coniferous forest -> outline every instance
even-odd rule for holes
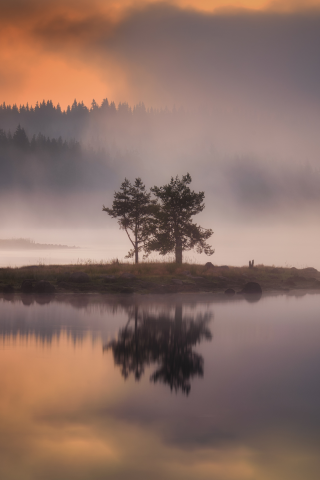
[[[93,100],[90,108],[75,100],[72,105],[62,110],[59,104],[55,106],[52,101],[45,101],[38,103],[33,107],[28,105],[0,105],[0,129],[13,132],[20,123],[30,137],[40,132],[46,136],[56,138],[83,140],[81,141],[96,146],[111,146],[120,141],[123,145],[134,147],[140,144],[142,139],[150,138],[150,134],[160,133],[166,137],[170,131],[174,131],[175,138],[179,140],[184,136],[184,130],[195,117],[189,115],[182,109],[178,110],[174,109],[170,110],[166,108],[158,110],[152,108],[147,109],[142,102],[132,108],[126,103],[119,103],[117,107],[114,103],[104,99],[100,106]]]
[[[74,101],[72,105],[63,110],[51,101],[43,102],[33,107],[0,104],[0,169],[2,192],[13,187],[44,189],[48,188],[59,191],[78,189],[106,189],[116,184],[124,175],[131,176],[137,175],[137,170],[147,163],[151,166],[153,162],[176,154],[178,145],[182,146],[185,129],[183,124],[188,121],[183,111],[169,110],[147,110],[142,103],[132,108],[126,103],[121,103],[116,107],[115,103],[105,99],[100,106],[93,100],[91,108],[87,108],[82,102]]]
[[[108,154],[103,150],[95,150],[89,147],[84,147],[76,140],[62,140],[61,135],[57,138],[51,138],[39,133],[29,138],[25,130],[19,124],[13,134],[0,129],[0,184],[2,193],[13,188],[21,190],[28,190],[32,189],[41,190],[67,191],[106,186],[112,181],[114,175],[112,169],[108,163]]]
[[[109,192],[109,197],[125,177],[132,180],[140,176],[149,188],[159,180],[166,182],[170,177],[190,171],[194,179],[196,188],[205,190],[207,198],[215,204],[219,203],[221,212],[230,215],[237,209],[240,214],[258,216],[263,212],[273,215],[288,209],[295,215],[308,209],[318,209],[320,201],[320,173],[316,158],[281,159],[265,153],[254,152],[255,137],[252,135],[252,148],[245,150],[238,145],[229,141],[228,131],[221,131],[218,117],[212,109],[202,108],[195,110],[168,108],[157,109],[147,108],[143,103],[130,107],[126,102],[117,104],[104,99],[99,106],[93,99],[90,108],[75,100],[72,105],[64,109],[50,101],[43,101],[33,106],[0,104],[0,178],[1,194],[17,189],[22,192],[45,191],[73,193]]]

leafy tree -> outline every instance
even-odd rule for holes
[[[118,223],[121,229],[125,230],[133,247],[128,253],[126,258],[130,258],[135,257],[135,263],[139,262],[139,252],[144,249],[150,233],[150,226],[154,217],[154,210],[156,207],[156,202],[151,199],[151,194],[146,192],[145,186],[140,178],[137,178],[133,186],[129,180],[125,179],[121,186],[119,191],[114,193],[114,200],[111,208],[103,207],[103,211],[105,211],[113,218],[118,218]]]
[[[192,222],[193,216],[203,211],[205,206],[204,201],[204,192],[197,193],[191,190],[188,186],[192,180],[188,172],[182,179],[172,177],[170,183],[160,187],[156,186],[150,189],[160,201],[160,207],[157,214],[157,218],[156,227],[151,238],[148,242],[147,251],[158,251],[162,256],[174,251],[177,264],[181,264],[183,251],[195,248],[198,253],[204,252],[207,255],[211,255],[215,252],[206,241],[211,237],[213,233],[211,229],[205,229]]]

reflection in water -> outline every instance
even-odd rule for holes
[[[319,446],[320,442],[320,323],[319,319],[320,295],[264,297],[257,303],[249,304],[240,294],[232,300],[211,295],[189,295],[105,297],[67,295],[42,305],[32,296],[30,306],[25,306],[17,295],[10,302],[0,296],[0,479],[9,480],[88,480],[141,478],[177,480],[270,480],[318,480],[320,468]],[[188,385],[192,387],[192,395],[172,395],[169,388],[154,388],[153,381],[164,382],[173,390],[188,393]],[[211,338],[210,326],[216,342],[202,341]],[[215,312],[214,330],[209,322]],[[206,366],[203,381],[197,380]],[[124,382],[120,370],[129,380]]]
[[[194,351],[193,347],[204,339],[211,340],[212,336],[208,324],[212,316],[211,314],[200,315],[196,318],[187,318],[182,316],[182,303],[175,306],[175,316],[173,320],[168,315],[156,316],[148,314],[140,313],[137,304],[129,315],[129,319],[125,327],[120,329],[117,340],[113,340],[103,347],[104,351],[112,349],[115,364],[121,367],[122,376],[126,378],[134,372],[135,380],[139,380],[144,372],[145,367],[155,362],[159,365],[149,379],[155,383],[160,382],[169,385],[171,390],[180,390],[188,396],[191,388],[190,379],[195,376],[203,376],[204,361],[202,356]],[[134,327],[130,326],[130,321],[134,321]]]
[[[253,293],[249,294],[243,294],[243,297],[247,302],[252,303],[257,303],[262,297],[262,293],[256,293],[252,294]]]
[[[92,297],[83,295],[73,295],[57,297],[41,295],[0,296],[0,338],[19,337],[29,337],[34,336],[40,342],[50,344],[54,338],[58,338],[65,333],[72,339],[74,343],[81,342],[90,334],[93,339],[106,338],[113,334],[116,328],[114,324],[125,316],[129,307],[126,303],[113,300],[109,301],[103,298],[96,298],[92,301]]]

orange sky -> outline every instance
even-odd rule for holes
[[[60,103],[63,108],[72,103],[75,97],[89,106],[93,98],[99,103],[106,97],[117,102],[122,101],[136,102],[145,100],[142,91],[133,96],[131,91],[132,75],[128,76],[128,71],[138,67],[130,64],[130,57],[118,62],[117,54],[112,51],[112,45],[101,54],[99,50],[104,43],[133,10],[144,10],[147,4],[156,4],[158,0],[147,0],[140,2],[133,2],[129,0],[70,0],[66,1],[38,0],[0,0],[0,80],[1,102],[22,104],[27,102],[34,105],[36,101],[52,99],[54,103]],[[175,6],[182,10],[193,9],[207,15],[222,11],[241,8],[270,11],[288,11],[320,5],[320,0],[307,2],[298,0],[294,1],[238,0],[173,0],[166,5]],[[139,72],[135,73],[139,83]]]

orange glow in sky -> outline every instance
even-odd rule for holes
[[[48,0],[44,2],[37,0],[32,0],[22,3],[14,0],[10,3],[0,0],[0,80],[1,102],[33,105],[38,101],[51,99],[55,104],[59,103],[63,109],[76,98],[89,106],[93,98],[99,103],[106,97],[117,102],[124,101],[131,103],[145,100],[142,92],[131,96],[130,89],[134,77],[139,84],[139,66],[131,61],[130,54],[126,51],[120,61],[118,52],[114,50],[114,39],[105,48],[105,44],[116,30],[116,41],[126,28],[129,18],[135,18],[149,6],[160,3],[156,0],[147,0],[139,2],[128,0],[107,0],[79,1],[69,0],[65,2]],[[320,6],[320,0],[307,2],[298,0],[293,1],[241,0],[175,0],[160,5],[169,10],[175,7],[179,11],[200,12],[204,15],[212,15],[223,12],[227,14],[242,9],[261,11],[287,11]],[[120,38],[120,45],[125,45]]]

